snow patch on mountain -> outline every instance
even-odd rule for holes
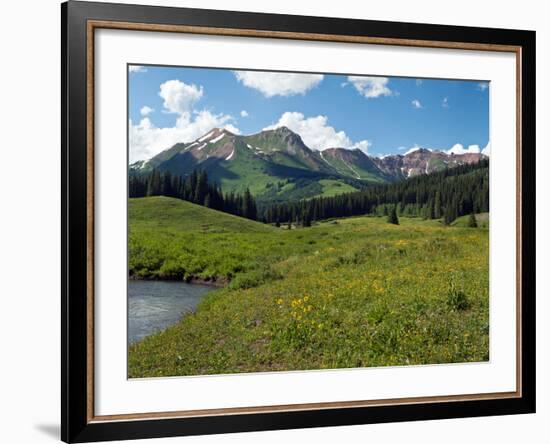
[[[213,139],[208,142],[212,144],[217,142],[221,140],[225,135],[225,133],[223,133]]]
[[[345,165],[355,174],[358,179],[361,179],[361,177],[358,173],[350,164],[343,160],[342,160]]]
[[[197,140],[200,142],[204,142],[202,141],[206,140],[211,137],[211,136],[214,131],[211,131]]]
[[[320,151],[320,156],[326,163],[330,165],[330,164],[325,158],[323,154],[323,151]]]

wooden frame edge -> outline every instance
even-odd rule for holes
[[[88,321],[86,326],[88,338],[87,343],[87,403],[86,410],[88,423],[94,419],[95,400],[94,364],[95,360],[94,320],[95,316],[94,305],[94,253],[95,249],[94,238],[94,222],[95,206],[94,194],[95,178],[94,135],[95,128],[94,71],[94,28],[87,25],[86,42],[86,73],[87,77],[86,92],[87,123],[86,128],[87,141],[86,152],[86,177],[87,219],[86,223],[87,235],[87,291],[86,306]]]
[[[210,416],[223,416],[250,413],[294,412],[308,410],[321,410],[337,408],[351,408],[428,403],[434,403],[522,398],[522,324],[522,306],[521,269],[522,245],[521,241],[522,167],[521,161],[522,157],[522,77],[522,47],[518,45],[509,45],[372,37],[306,33],[198,26],[153,24],[102,20],[87,20],[86,32],[87,36],[87,80],[86,84],[87,104],[86,146],[87,168],[87,286],[87,298],[86,303],[88,320],[86,328],[88,336],[87,345],[87,423],[92,424],[130,420],[149,420],[169,418],[184,418]],[[101,28],[140,31],[185,33],[196,34],[317,41],[450,49],[504,52],[511,52],[516,54],[516,153],[517,163],[516,170],[517,191],[516,195],[517,243],[516,256],[517,278],[516,339],[517,343],[516,366],[516,391],[497,393],[391,399],[300,404],[197,410],[95,416],[94,411],[94,224],[94,31]]]
[[[483,394],[436,396],[401,398],[374,400],[329,402],[298,404],[290,404],[266,406],[222,408],[218,409],[206,409],[178,411],[105,415],[93,417],[90,423],[95,423],[134,420],[148,420],[174,418],[190,418],[220,416],[228,416],[242,414],[253,414],[327,410],[341,408],[383,407],[395,405],[408,405],[421,403],[426,404],[434,404],[438,403],[506,399],[518,398],[522,395],[517,392],[504,392]]]
[[[235,37],[273,38],[278,39],[346,43],[370,44],[390,46],[420,47],[429,48],[454,49],[505,52],[518,52],[522,47],[515,45],[511,45],[476,43],[394,38],[361,36],[333,34],[308,33],[281,31],[271,31],[251,29],[182,25],[153,24],[133,22],[98,20],[90,19],[87,27],[94,29],[98,28],[137,31],[181,33]]]

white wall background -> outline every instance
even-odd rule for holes
[[[0,337],[0,441],[8,443],[27,443],[38,444],[57,441],[59,433],[60,312],[60,196],[60,16],[58,0],[28,0],[24,2],[4,2],[0,8]],[[446,443],[485,442],[514,443],[521,441],[536,443],[548,442],[550,415],[550,348],[548,344],[550,329],[544,315],[550,308],[547,296],[550,290],[549,265],[550,235],[543,222],[550,220],[550,212],[545,191],[549,191],[550,181],[546,166],[550,164],[548,148],[550,144],[549,115],[545,102],[550,96],[547,80],[550,76],[550,31],[545,3],[536,0],[485,2],[466,0],[451,3],[434,0],[365,2],[351,0],[298,2],[294,0],[260,1],[248,0],[165,0],[117,1],[122,2],[280,13],[525,29],[537,30],[537,192],[538,212],[537,216],[538,392],[538,413],[534,415],[359,426],[168,439],[146,442],[219,443],[340,442],[350,443],[379,442]]]

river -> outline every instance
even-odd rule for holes
[[[164,281],[130,280],[128,284],[128,340],[130,344],[140,340],[153,333],[176,323],[183,316],[194,311],[206,294],[216,289],[214,287],[175,281]]]

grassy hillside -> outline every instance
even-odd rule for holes
[[[184,318],[177,324],[130,347],[129,356],[129,377],[142,377],[289,370],[483,361],[489,358],[488,230],[483,228],[444,227],[437,221],[401,218],[399,226],[389,225],[382,217],[357,217],[319,223],[310,228],[288,230],[264,225],[217,212],[182,201],[159,197],[130,200],[130,272],[136,275],[185,278],[191,276],[230,278],[230,284],[209,294],[195,313]]]
[[[341,182],[336,180],[324,179],[319,181],[319,183],[322,187],[322,191],[321,195],[324,197],[334,196],[339,194],[357,191],[358,189],[346,183]]]
[[[341,179],[332,178],[324,172],[308,170],[293,158],[282,152],[276,152],[270,155],[269,161],[246,147],[237,146],[233,160],[209,165],[207,171],[211,179],[220,184],[225,192],[231,191],[242,193],[248,188],[259,202],[266,202],[270,203],[292,201],[324,195],[332,195],[360,189],[347,184]],[[328,187],[328,194],[325,193]]]
[[[476,220],[478,227],[485,228],[489,228],[489,213],[480,213],[475,215]],[[467,227],[469,221],[470,215],[466,215],[458,218],[452,223],[453,226],[460,227]]]
[[[256,258],[259,262],[265,254],[265,249],[271,247],[265,241],[265,234],[274,232],[275,228],[256,222],[176,199],[158,196],[154,197],[129,200],[129,272],[131,277],[173,279],[182,279],[199,278],[209,280],[216,278],[231,279],[238,273],[257,267]]]

